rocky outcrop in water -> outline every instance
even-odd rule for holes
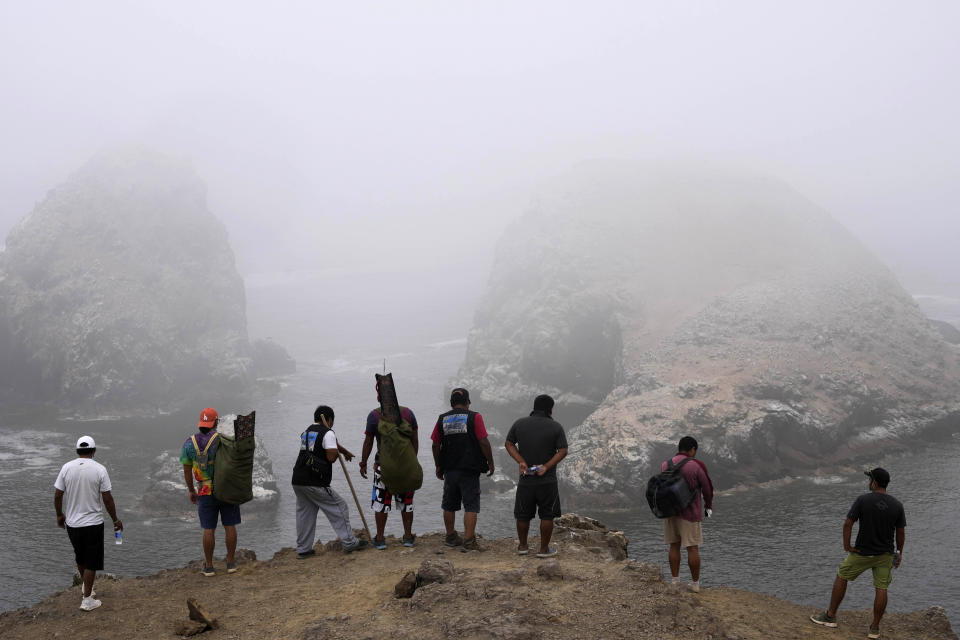
[[[960,430],[960,350],[944,341],[889,271],[823,211],[787,187],[770,180],[724,172],[697,173],[593,165],[573,173],[555,198],[546,198],[508,229],[500,244],[487,293],[476,316],[458,381],[472,390],[477,408],[524,414],[537,393],[551,393],[560,402],[554,414],[569,428],[570,456],[560,468],[563,481],[573,486],[572,499],[616,503],[639,495],[660,459],[674,450],[680,435],[693,434],[719,483],[780,477],[854,460],[876,449],[908,445],[913,437]]]
[[[0,263],[0,402],[51,404],[67,415],[148,415],[238,398],[249,391],[255,376],[247,334],[245,292],[223,224],[207,209],[205,186],[188,164],[144,149],[130,148],[102,153],[51,192],[8,235]]]

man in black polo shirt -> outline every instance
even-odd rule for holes
[[[556,555],[558,549],[548,546],[553,530],[553,520],[561,515],[556,466],[567,454],[567,443],[563,427],[552,418],[553,399],[547,395],[539,395],[534,402],[534,409],[530,416],[516,421],[508,432],[505,447],[510,456],[519,464],[520,477],[516,491],[515,510],[519,543],[517,551],[521,556],[528,553],[527,538],[531,519],[538,513],[540,520],[540,547],[537,556],[542,558]]]
[[[859,496],[855,501],[849,511],[843,527],[843,545],[848,554],[839,568],[834,584],[829,609],[811,617],[812,622],[829,627],[836,627],[837,610],[845,594],[848,581],[854,580],[867,569],[871,569],[875,588],[875,597],[873,609],[873,619],[867,638],[880,638],[879,625],[887,604],[887,590],[892,580],[891,569],[899,567],[905,540],[905,516],[902,503],[885,492],[891,477],[887,471],[879,467],[865,473],[869,478],[870,492]],[[860,524],[855,547],[850,544],[853,525],[858,520]]]

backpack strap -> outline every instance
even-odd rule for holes
[[[210,448],[212,444],[219,434],[218,432],[214,432],[210,439],[205,447],[202,452],[201,452],[195,435],[191,435],[191,440],[197,454],[201,454],[200,453],[206,454]]]
[[[216,440],[219,435],[219,432],[214,432],[204,449],[203,452],[205,455],[209,450],[214,441]],[[192,436],[195,448],[197,445],[197,443],[194,436]]]

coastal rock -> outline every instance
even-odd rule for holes
[[[718,485],[767,480],[858,460],[876,451],[906,446],[921,433],[940,438],[960,429],[960,350],[944,340],[889,271],[829,215],[788,187],[769,179],[718,170],[706,172],[628,167],[599,163],[572,171],[555,196],[548,195],[508,229],[500,242],[487,291],[476,314],[457,383],[468,387],[491,424],[506,423],[529,412],[535,394],[550,393],[558,402],[553,414],[568,428],[569,456],[559,468],[560,480],[570,488],[570,504],[619,504],[642,499],[646,481],[683,435],[694,435]]]
[[[101,153],[47,195],[7,236],[4,252],[0,253],[0,403],[51,405],[64,415],[82,417],[156,415],[160,412],[239,399],[248,393],[256,375],[247,334],[245,291],[224,226],[206,207],[206,187],[188,163],[141,148],[121,148]],[[280,358],[269,344],[258,348],[273,369]]]

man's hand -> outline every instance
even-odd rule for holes
[[[844,546],[844,550],[849,553],[854,553],[859,554],[859,550],[852,546],[848,544]]]
[[[345,450],[341,452],[346,461],[349,462],[355,457],[355,455],[348,451]]]
[[[197,504],[198,502],[198,496],[197,492],[193,489],[189,489],[189,499],[192,504]]]
[[[114,527],[114,531],[123,531],[123,525],[122,520],[118,519],[113,523]]]
[[[494,475],[495,469],[494,464],[490,461],[488,461],[488,463],[489,469],[487,473],[487,477],[491,477]]]
[[[444,472],[441,468],[437,467],[435,471],[436,476],[439,480],[443,480],[444,478]]]
[[[520,462],[519,465],[519,471],[521,476],[525,475],[527,471],[528,467],[527,463],[525,462]]]
[[[60,528],[65,528],[65,515],[63,514],[59,514],[61,515],[57,515],[56,519],[57,525]]]
[[[359,469],[361,477],[365,479],[367,478],[367,461],[361,460],[359,464]]]
[[[547,472],[547,468],[546,465],[540,465],[535,473],[538,476],[542,476]]]

